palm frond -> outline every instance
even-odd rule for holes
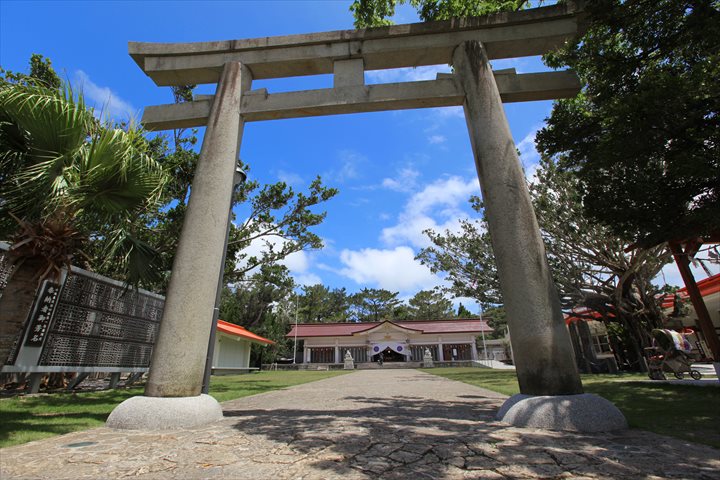
[[[7,85],[0,88],[0,109],[21,129],[27,132],[31,138],[28,155],[33,158],[36,154],[40,159],[45,159],[49,156],[60,157],[63,153],[78,149],[85,141],[89,130],[94,120],[91,113],[87,109],[81,96],[75,99],[71,89],[55,90],[39,86],[17,85]]]
[[[125,282],[134,287],[150,284],[161,280],[161,256],[159,252],[125,228],[118,228],[110,234],[103,256],[105,259],[104,264],[114,263],[119,271],[125,272]]]
[[[133,134],[120,129],[104,129],[94,138],[90,147],[79,164],[80,170],[74,195],[85,209],[92,205],[93,209],[111,215],[126,212],[133,212],[157,200],[167,181],[167,175],[160,165],[138,149]]]
[[[68,169],[72,167],[75,158],[84,145],[87,128],[93,117],[86,111],[82,98],[74,99],[71,90],[56,91],[39,86],[17,85],[3,85],[0,89],[0,116],[3,120],[1,141],[3,164],[3,182],[0,186],[0,197],[4,201],[3,209],[17,214],[22,217],[37,217],[57,210],[57,199],[65,195],[68,181]]]
[[[37,86],[2,84],[0,88],[0,179],[0,233],[8,232],[11,226],[6,214],[12,214],[20,220],[25,236],[36,240],[23,243],[19,255],[34,256],[43,248],[39,244],[43,239],[48,241],[48,248],[55,248],[61,240],[33,229],[37,225],[49,226],[60,214],[71,220],[72,230],[58,229],[56,233],[67,235],[68,247],[74,246],[80,252],[76,231],[89,236],[94,232],[111,230],[102,258],[107,262],[118,263],[125,272],[128,283],[151,282],[159,278],[159,255],[150,245],[132,235],[132,229],[142,228],[133,218],[159,200],[168,179],[167,171],[147,154],[147,142],[142,136],[142,131],[131,126],[128,130],[100,124],[86,107],[81,95],[75,95],[69,87],[56,91]],[[50,262],[48,273],[55,271],[64,260]],[[73,258],[70,248],[65,258]],[[32,249],[24,248],[31,244],[35,245]]]

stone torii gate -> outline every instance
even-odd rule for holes
[[[129,43],[130,55],[158,86],[217,83],[216,95],[198,97],[193,102],[146,107],[141,123],[150,130],[207,126],[170,282],[160,331],[144,397],[133,397],[114,409],[107,424],[119,428],[173,428],[208,422],[223,417],[219,405],[208,395],[200,395],[219,272],[222,268],[227,215],[233,189],[233,174],[246,122],[287,118],[430,107],[463,106],[479,178],[509,324],[521,394],[506,401],[499,417],[516,425],[591,431],[625,427],[623,415],[608,401],[584,393],[520,162],[501,103],[573,97],[580,89],[578,78],[570,71],[518,74],[512,69],[493,72],[488,60],[544,54],[578,33],[583,14],[573,2],[560,5],[473,18],[366,29],[215,42],[169,44]],[[439,74],[437,80],[371,85],[364,85],[364,71],[451,63],[454,74]],[[278,93],[251,89],[252,80],[333,73],[334,88]]]

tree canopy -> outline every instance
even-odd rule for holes
[[[403,303],[398,298],[398,292],[391,292],[384,289],[364,288],[351,297],[351,303],[353,310],[355,320],[360,321],[375,322],[394,318],[394,310]]]
[[[444,20],[454,17],[466,17],[486,15],[500,11],[509,11],[522,9],[532,3],[528,0],[354,0],[350,7],[355,19],[356,28],[384,26],[392,24],[391,18],[395,13],[396,5],[408,4],[417,9],[418,14],[423,21]]]
[[[34,85],[52,89],[60,89],[62,85],[62,81],[53,68],[51,60],[40,54],[35,53],[31,55],[29,62],[29,73],[15,72],[0,67],[0,76],[5,83],[25,85]]]
[[[6,72],[0,83],[0,238],[15,244],[12,252],[15,257],[44,257],[47,270],[41,277],[55,273],[75,259],[83,263],[89,259],[94,266],[111,262],[125,280],[136,283],[152,275],[147,261],[153,249],[139,237],[137,229],[132,228],[135,217],[157,202],[167,179],[166,172],[150,155],[141,130],[133,127],[103,124],[95,118],[92,110],[85,105],[82,95],[72,91],[68,85],[58,84],[58,79],[49,62],[38,55],[32,55],[30,76]],[[91,259],[87,254],[87,248],[101,233],[105,240],[101,255]]]
[[[716,0],[683,1],[675,0],[642,1],[598,0],[587,4],[589,22],[587,32],[560,50],[545,57],[548,65],[555,68],[570,67],[576,72],[586,86],[577,98],[556,102],[547,124],[537,135],[539,148],[546,154],[558,158],[559,167],[577,172],[585,212],[591,218],[610,226],[617,235],[651,246],[666,241],[720,234],[720,3]]]
[[[634,361],[639,361],[642,356],[641,348],[650,342],[649,331],[661,325],[661,313],[655,299],[657,290],[651,281],[670,258],[664,246],[625,252],[628,242],[614,234],[610,229],[588,217],[583,209],[582,194],[577,176],[572,172],[559,170],[553,161],[545,159],[537,171],[538,181],[530,187],[531,195],[554,280],[560,292],[564,312],[578,314],[573,309],[583,306],[601,314],[607,322],[616,322],[627,336],[629,344],[627,349],[634,352]],[[463,220],[459,232],[426,232],[433,244],[419,253],[418,258],[434,272],[445,272],[451,282],[450,293],[457,296],[467,296],[477,299],[487,312],[491,308],[503,304],[490,238],[485,221],[481,218],[477,220]],[[475,196],[472,200],[473,207],[479,214],[483,215],[482,202]],[[504,314],[493,316],[502,323]]]
[[[409,307],[409,317],[413,319],[422,320],[433,320],[444,319],[453,317],[453,311],[452,302],[446,298],[445,294],[439,290],[422,290],[417,293],[408,301]]]
[[[350,317],[350,297],[344,288],[331,289],[321,284],[316,284],[302,287],[302,293],[298,297],[299,318],[301,322],[309,323],[346,322]]]

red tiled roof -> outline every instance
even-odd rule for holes
[[[492,332],[493,330],[484,319],[452,319],[450,320],[420,321],[410,321],[386,322],[400,327],[428,334],[447,333],[471,333]],[[335,323],[297,324],[297,337],[320,337],[349,336],[375,328],[385,322],[365,322],[361,323]],[[287,337],[295,337],[296,328],[294,325]]]
[[[229,335],[241,337],[257,343],[274,344],[274,342],[265,338],[255,334],[240,326],[222,320],[218,320],[217,330],[221,332],[225,333]]]
[[[720,292],[720,274],[711,276],[697,282],[698,287],[702,296],[705,297]],[[674,294],[666,294],[663,299],[661,306],[664,308],[673,308],[674,304]],[[676,292],[684,299],[688,299],[689,295],[686,286]]]
[[[377,328],[386,323],[393,325],[401,329],[409,330],[420,333],[424,333],[422,329],[404,326],[399,323],[388,320],[384,322],[368,322],[364,323],[368,327],[353,333],[369,332],[376,328]]]
[[[408,328],[420,329],[425,333],[449,333],[492,332],[493,330],[484,319],[461,319],[457,320],[425,321],[402,322],[398,322],[398,325]]]

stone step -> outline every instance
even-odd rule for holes
[[[515,370],[515,366],[506,364],[502,362],[495,360],[478,360],[473,362],[473,366],[484,368],[498,369],[501,370]]]
[[[356,369],[413,369],[421,367],[421,362],[385,362],[382,367],[376,362],[370,362],[366,363],[359,363],[355,364]]]

